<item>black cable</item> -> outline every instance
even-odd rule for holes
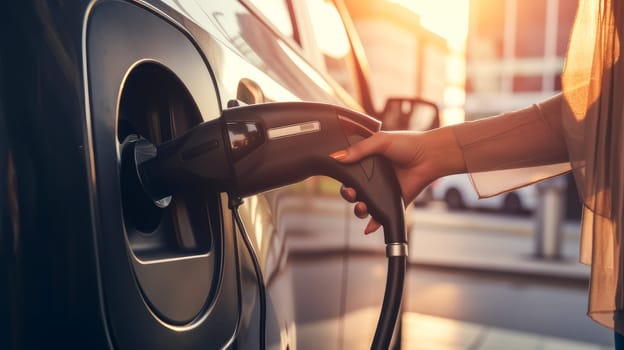
[[[229,207],[233,212],[235,220],[240,232],[244,243],[251,257],[258,282],[260,305],[260,326],[259,335],[260,349],[264,350],[266,346],[266,293],[264,284],[264,280],[258,259],[256,255],[239,213],[238,208],[243,202],[241,198],[229,196]]]
[[[389,347],[400,309],[404,286],[406,267],[406,256],[392,256],[388,258],[388,268],[385,292],[381,311],[371,349],[374,350],[387,350]]]
[[[406,266],[407,260],[406,256],[390,256],[388,259],[388,269],[383,304],[371,348],[371,350],[387,350],[390,345],[400,310],[405,280]],[[266,346],[266,294],[263,277],[260,265],[237,208],[244,202],[239,197],[234,198],[230,197],[229,204],[229,208],[233,211],[235,220],[240,232],[246,247],[250,254],[258,281],[260,304],[260,349],[264,350]]]

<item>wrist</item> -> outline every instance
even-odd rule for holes
[[[430,164],[435,179],[441,177],[454,174],[463,173],[467,172],[463,153],[458,143],[454,132],[451,126],[431,130],[423,134],[427,154],[426,158]]]

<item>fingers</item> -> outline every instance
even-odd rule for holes
[[[356,198],[357,194],[355,190],[352,188],[341,186],[340,192],[343,198],[349,202],[357,204],[354,207],[354,214],[359,218],[363,219],[369,216],[369,211],[368,213],[367,205],[363,202],[357,202]]]
[[[366,204],[363,202],[358,202],[354,207],[354,213],[358,218],[363,219],[368,217],[369,215]]]
[[[364,234],[367,235],[374,232],[378,230],[381,226],[375,219],[371,218],[364,231]]]
[[[358,161],[372,154],[383,154],[387,147],[384,133],[378,132],[372,136],[363,140],[344,150],[340,150],[331,154],[330,157],[334,158],[337,161],[345,163],[350,163]],[[357,193],[353,188],[341,186],[340,193],[343,198],[348,201],[354,203],[356,202]],[[366,204],[358,201],[354,207],[354,212],[357,217],[363,219],[369,216],[369,213]],[[364,231],[365,234],[369,234],[378,230],[381,226],[375,219],[371,218]]]
[[[357,202],[354,208],[354,212],[357,217],[361,219],[366,219],[369,215],[366,204],[362,202]],[[372,216],[364,230],[364,234],[368,235],[369,234],[374,232],[378,230],[381,226]]]
[[[355,216],[361,219],[365,219],[370,215],[367,208],[366,204],[363,202],[356,202],[356,191],[352,188],[341,186],[340,192],[343,198],[348,201],[356,204],[354,207],[354,212]],[[369,234],[378,230],[381,226],[375,219],[371,218],[364,231],[365,234]]]
[[[372,154],[382,154],[386,147],[385,134],[381,132],[378,132],[367,138],[362,140],[345,150],[341,150],[333,153],[329,156],[340,162],[346,163],[350,163],[358,161]]]
[[[359,218],[363,219],[369,216],[369,213],[367,209],[367,205],[363,202],[358,202],[356,204],[357,199],[356,197],[357,195],[356,191],[352,188],[343,186],[340,187],[340,193],[345,200],[352,203],[356,203],[354,207],[354,214]]]
[[[343,184],[340,189],[340,193],[343,198],[349,202],[354,203],[356,202],[356,198],[357,194],[354,188],[346,187]]]
[[[369,212],[368,212],[366,204],[363,202],[357,202],[354,208],[354,213],[358,218],[363,219],[369,216]],[[371,217],[366,227],[363,233],[367,235],[378,230],[381,226],[375,219]]]

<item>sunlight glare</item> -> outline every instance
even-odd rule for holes
[[[421,24],[433,32],[447,39],[451,47],[457,49],[461,49],[465,46],[468,24],[468,0],[386,0],[388,1],[400,4],[410,9],[420,15]]]
[[[307,6],[312,18],[316,18],[323,19],[323,26],[313,26],[314,33],[316,41],[323,53],[335,59],[342,59],[348,53],[350,48],[348,38],[343,28],[342,21],[339,14],[334,6],[324,1],[317,0],[313,1],[306,1]]]

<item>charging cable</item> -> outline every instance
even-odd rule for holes
[[[233,212],[235,220],[244,243],[249,253],[252,260],[256,277],[258,282],[260,305],[260,324],[259,335],[260,349],[264,350],[266,346],[266,293],[264,284],[264,280],[258,259],[252,244],[247,233],[239,212],[238,210],[243,201],[240,197],[229,196],[228,208]]]

